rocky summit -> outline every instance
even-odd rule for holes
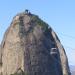
[[[9,27],[6,31],[2,42],[0,46],[0,75],[70,75],[70,72],[68,64],[68,60],[64,49],[58,38],[58,37],[51,27],[46,23],[42,20],[36,15],[33,14],[27,10],[25,12],[17,14],[13,19]]]

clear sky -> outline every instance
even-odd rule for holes
[[[75,0],[1,0],[0,3],[0,43],[2,39],[5,31],[7,29],[11,22],[13,17],[18,13],[24,11],[25,9],[29,9],[32,13],[39,15],[40,19],[41,18],[49,24],[54,30],[57,34],[66,51],[68,58],[70,66],[71,65],[75,65],[75,58],[74,60],[75,54],[75,42],[74,44],[75,40]]]

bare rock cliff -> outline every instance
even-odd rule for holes
[[[60,41],[57,36],[56,34],[51,27],[50,27],[37,16],[33,14],[32,15],[29,11],[29,13],[24,12],[24,13],[17,14],[13,19],[13,20],[10,26],[7,30],[5,34],[2,42],[0,48],[0,74],[3,75],[12,75],[10,74],[15,75],[70,75],[70,73],[68,64],[68,60],[64,49],[60,42]]]

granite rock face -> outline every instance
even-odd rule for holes
[[[68,64],[68,60],[64,49],[60,42],[60,41],[57,36],[56,34],[51,27],[50,27],[37,16],[33,14],[29,13],[22,13],[18,14],[14,17],[12,22],[10,26],[7,30],[4,36],[4,38],[1,44],[0,51],[0,64],[1,62],[0,70],[0,74],[3,75],[12,75],[10,74],[14,75],[14,73],[18,74],[19,75],[24,75],[22,74],[27,75],[70,75],[70,72]]]

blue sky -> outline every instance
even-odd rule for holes
[[[40,19],[41,18],[51,26],[57,34],[66,51],[68,58],[70,66],[71,65],[75,65],[75,58],[74,60],[75,54],[75,48],[74,43],[75,45],[74,41],[75,43],[75,34],[74,36],[75,32],[75,0],[1,0],[0,3],[0,43],[2,39],[5,31],[7,29],[11,22],[13,17],[17,14],[17,13],[22,12],[26,9],[28,9],[33,13],[39,15]]]

